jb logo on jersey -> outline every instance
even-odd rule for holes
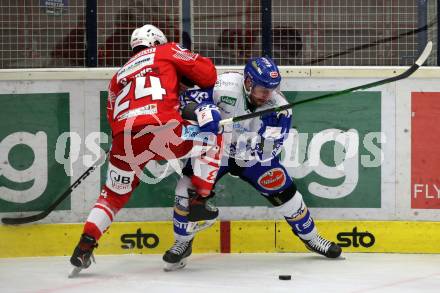
[[[132,189],[132,184],[134,177],[135,172],[130,172],[122,170],[111,164],[111,162],[110,161],[108,168],[106,186],[111,190],[119,194],[125,194],[131,191]]]

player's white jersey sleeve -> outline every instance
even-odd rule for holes
[[[257,117],[255,118],[229,124],[224,126],[224,155],[230,157],[234,157],[238,159],[251,160],[255,158],[255,153],[261,140],[258,134],[258,132],[262,126],[261,118]],[[239,73],[230,72],[219,75],[213,93],[213,99],[220,111],[223,119],[235,117],[251,113],[243,87],[243,75]],[[286,98],[279,92],[274,92],[273,97],[264,105],[255,110],[260,111],[265,109],[287,104]]]

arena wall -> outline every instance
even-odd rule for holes
[[[324,234],[340,243],[348,243],[345,238],[351,238],[348,251],[423,252],[438,253],[438,249],[416,244],[411,240],[429,232],[435,239],[440,217],[440,146],[440,99],[439,68],[426,67],[419,70],[410,78],[368,90],[347,94],[300,105],[294,108],[294,124],[282,158]],[[30,70],[0,70],[0,93],[2,121],[0,128],[0,217],[26,215],[41,211],[52,202],[92,164],[109,146],[109,130],[105,120],[105,104],[107,83],[116,69],[34,69]],[[265,200],[243,182],[231,177],[219,181],[215,203],[220,207],[221,221],[210,231],[206,231],[206,241],[195,251],[248,252],[302,251],[302,246],[290,243],[291,233],[275,212],[271,210]],[[136,192],[127,207],[121,211],[109,233],[109,249],[103,248],[100,253],[124,253],[128,250],[143,253],[159,253],[172,242],[171,218],[174,187],[178,176],[171,174],[156,185],[143,184]],[[62,255],[71,252],[47,248],[46,252],[36,249],[39,237],[34,231],[46,231],[49,237],[57,237],[73,247],[79,233],[83,222],[96,199],[105,176],[105,164],[80,185],[60,207],[37,225],[25,225],[21,227],[0,226],[0,239],[16,239],[12,242],[0,241],[0,251],[10,251],[0,257],[40,255]],[[370,82],[397,74],[406,69],[401,67],[281,67],[283,81],[281,89],[290,101],[304,99]],[[143,233],[159,235],[160,243],[151,249],[129,239],[144,239]],[[150,176],[171,173],[164,163],[148,165]],[[373,239],[365,233],[371,233],[375,239],[372,245],[354,245],[356,238]],[[9,247],[27,242],[29,247],[22,253]],[[270,239],[262,244],[255,244],[255,235]],[[239,67],[220,68],[219,72],[242,69]],[[390,244],[401,238],[399,248]],[[127,247],[128,243],[136,243],[136,247]]]

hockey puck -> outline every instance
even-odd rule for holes
[[[291,275],[279,275],[279,280],[291,280]]]

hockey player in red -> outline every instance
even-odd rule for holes
[[[133,31],[131,39],[133,55],[128,61],[113,77],[109,85],[107,116],[112,132],[112,141],[106,182],[96,203],[87,218],[81,238],[70,260],[74,268],[74,274],[90,266],[93,250],[102,234],[108,229],[118,211],[127,203],[133,191],[138,185],[143,176],[142,169],[151,160],[172,160],[188,154],[192,149],[195,142],[182,138],[182,132],[188,122],[183,120],[179,113],[179,88],[182,77],[202,88],[213,88],[217,77],[215,68],[211,60],[168,41],[162,31],[151,25],[146,25]],[[215,105],[203,104],[195,111],[201,132],[210,133],[217,138],[215,146],[207,153],[193,159],[200,171],[191,178],[195,190],[191,191],[190,215],[194,221],[215,219],[219,211],[206,204],[206,196],[210,194],[220,162],[220,151],[221,135],[217,135],[220,114]]]

